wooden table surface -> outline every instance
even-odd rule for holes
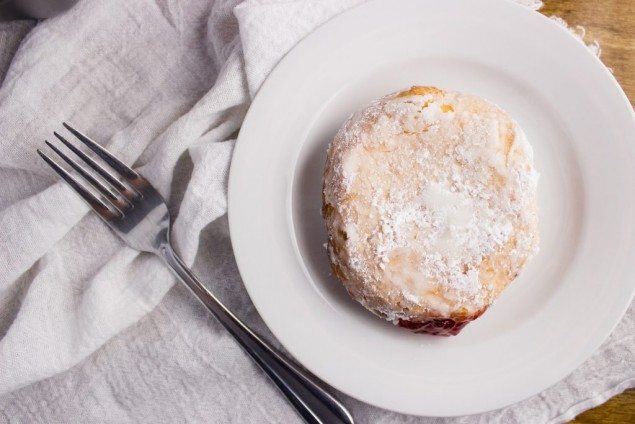
[[[556,15],[562,18],[571,26],[582,25],[586,30],[586,42],[597,40],[600,44],[602,52],[601,57],[602,61],[613,70],[615,76],[633,105],[635,101],[635,0],[546,0],[541,12],[548,16]]]
[[[586,40],[590,42],[596,39],[600,44],[602,52],[601,57],[602,61],[612,69],[616,78],[623,88],[632,104],[635,104],[635,0],[546,0],[541,12],[548,16],[556,15],[562,18],[571,26],[582,25],[586,30]],[[579,424],[630,424],[635,423],[635,388],[614,397],[603,405],[579,415],[570,423]]]

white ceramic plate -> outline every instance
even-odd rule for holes
[[[630,304],[635,284],[635,123],[629,102],[608,70],[564,29],[539,14],[508,1],[482,0],[389,0],[368,2],[331,20],[298,44],[278,65],[261,88],[242,127],[233,158],[229,184],[230,231],[239,269],[255,306],[273,333],[300,363],[334,387],[365,402],[396,411],[426,416],[456,416],[496,409],[534,395],[570,374],[605,340]],[[536,167],[541,173],[539,192],[541,251],[484,316],[467,326],[459,336],[448,338],[411,334],[373,316],[349,298],[339,282],[331,276],[324,248],[325,232],[320,213],[321,181],[327,145],[348,114],[375,98],[415,84],[430,85],[477,94],[505,108],[525,130],[535,150]]]

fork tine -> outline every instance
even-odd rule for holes
[[[114,169],[120,173],[125,179],[132,181],[138,179],[139,175],[134,171],[97,143],[68,124],[63,121],[63,126],[68,130],[92,150]]]
[[[128,200],[129,200],[135,197],[135,193],[120,181],[107,170],[93,159],[85,154],[62,136],[54,131],[54,135],[76,155],[92,168],[114,188],[118,191]]]
[[[63,179],[68,183],[75,192],[80,195],[101,218],[105,220],[109,220],[118,216],[122,216],[120,211],[113,207],[109,207],[109,203],[103,198],[99,198],[94,195],[80,182],[57,163],[37,148],[37,152],[48,165]]]
[[[121,199],[107,187],[75,161],[67,156],[54,145],[45,139],[45,143],[59,156],[77,172],[90,184],[98,190],[102,194],[119,210],[128,203],[127,199]]]

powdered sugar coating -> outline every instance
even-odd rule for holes
[[[324,214],[329,235],[328,252],[335,272],[353,297],[374,312],[394,322],[399,320],[422,321],[435,318],[470,319],[484,310],[516,276],[538,246],[536,191],[538,175],[533,166],[533,153],[524,133],[508,115],[497,107],[477,97],[428,87],[414,87],[409,90],[382,98],[348,118],[330,145],[324,179]]]

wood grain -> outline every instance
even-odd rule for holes
[[[630,424],[635,423],[635,389],[632,389],[614,397],[602,405],[581,414],[569,423],[571,424]]]
[[[558,16],[562,18],[571,26],[582,25],[586,30],[585,41],[590,42],[597,40],[600,44],[602,52],[601,57],[602,61],[613,70],[615,76],[627,95],[633,106],[635,102],[635,0],[546,0],[541,12],[548,16]]]
[[[562,18],[571,26],[582,25],[586,30],[585,41],[590,42],[596,39],[599,43],[602,51],[601,58],[604,63],[613,70],[614,75],[626,93],[632,105],[635,104],[635,0],[546,0],[541,12],[548,16],[558,16]],[[635,388],[614,397],[601,406],[585,412],[574,419],[570,424],[630,424],[635,423]]]

